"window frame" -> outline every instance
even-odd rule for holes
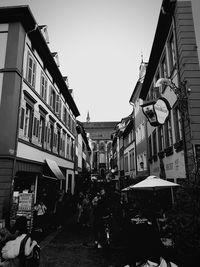
[[[28,52],[27,57],[27,64],[26,79],[28,83],[29,84],[30,84],[32,88],[35,88],[36,78],[36,65],[37,67],[36,61],[30,52]],[[32,61],[32,66],[30,66],[30,61]]]
[[[44,73],[42,72],[44,71],[41,71],[41,75],[40,86],[40,95],[45,102],[47,101],[47,93],[48,81]]]

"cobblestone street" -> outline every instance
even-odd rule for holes
[[[94,248],[94,244],[92,234],[90,229],[80,229],[73,220],[68,223],[64,229],[60,230],[56,233],[54,233],[41,243],[41,267],[47,266],[50,267],[63,267],[61,266],[70,267],[92,267],[117,266],[121,266],[122,254],[123,256],[122,249],[118,248],[112,249],[110,257],[109,258],[103,250]]]

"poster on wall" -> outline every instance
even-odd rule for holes
[[[25,216],[27,218],[28,228],[28,229],[32,229],[33,221],[33,212],[34,206],[33,208],[34,202],[34,194],[32,193],[24,192],[20,193],[16,191],[16,192],[13,193],[13,200],[11,212],[11,226],[13,226],[15,222],[17,217],[21,216]]]

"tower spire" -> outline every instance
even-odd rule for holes
[[[89,122],[90,122],[89,110],[87,113],[86,121]]]
[[[143,52],[141,50],[141,63],[143,63]]]

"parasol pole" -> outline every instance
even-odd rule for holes
[[[174,204],[174,197],[173,192],[173,188],[171,186],[171,194],[172,200],[172,204]]]

